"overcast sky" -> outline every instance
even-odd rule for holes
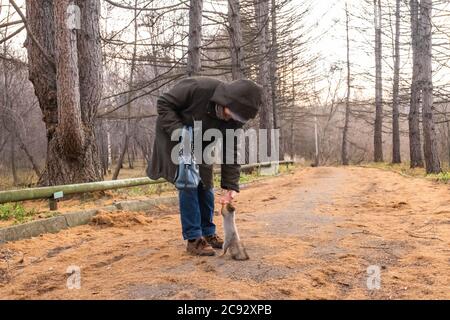
[[[346,56],[345,9],[345,3],[347,2],[352,15],[351,22],[351,31],[350,35],[351,43],[351,58],[354,65],[354,72],[359,73],[362,69],[370,71],[374,66],[373,47],[372,24],[370,15],[365,22],[361,19],[362,11],[362,2],[365,0],[293,0],[300,7],[306,1],[312,1],[313,5],[310,13],[306,18],[306,24],[313,26],[314,33],[313,37],[321,35],[320,39],[310,44],[312,52],[319,53],[323,59],[320,64],[319,67],[323,73],[327,73],[332,64],[345,62]],[[114,9],[114,15],[112,16],[117,28],[128,24],[133,15],[132,11]],[[390,53],[391,48],[384,48],[385,62],[384,71],[388,73],[386,77],[388,82],[390,74],[389,66],[392,60]],[[437,81],[442,82],[448,81],[450,73],[448,67],[443,68],[435,67],[440,70],[438,75],[436,75]],[[15,39],[14,43],[14,47],[21,50],[23,55],[25,51],[21,49],[25,36],[25,32],[22,32],[20,36]],[[227,6],[211,5],[205,0],[205,10],[214,9],[224,12]],[[359,26],[364,22],[369,31],[363,34],[354,27]],[[176,0],[155,1],[155,6],[159,6],[173,2]],[[372,94],[373,85],[370,83],[365,83],[368,88],[367,94]],[[446,49],[450,50],[450,39],[442,40],[447,43]],[[361,79],[355,78],[355,82],[359,82],[364,84],[365,79]],[[401,40],[405,43],[409,42],[408,35]],[[3,18],[7,12],[2,11],[1,16]],[[447,1],[447,10],[450,6],[450,1]],[[404,69],[406,73],[410,68],[407,66]],[[25,2],[22,0],[17,0],[19,4]],[[388,33],[391,30],[383,30]],[[408,61],[403,61],[403,65]],[[386,83],[387,88],[390,83]],[[14,19],[18,19],[17,15]]]

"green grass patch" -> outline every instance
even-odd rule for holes
[[[255,180],[258,179],[259,176],[255,173],[248,174],[244,173],[241,173],[240,178],[240,184],[245,184]]]
[[[19,224],[27,222],[33,220],[36,213],[37,213],[35,209],[29,210],[25,209],[23,205],[19,203],[14,204],[8,204],[0,205],[0,220],[6,221],[13,220],[15,224]]]
[[[258,170],[256,168],[255,170],[246,172],[241,172],[240,177],[239,183],[241,184],[245,184],[249,183],[263,179],[265,179],[273,177],[274,176],[262,176],[258,174]],[[293,173],[295,170],[295,165],[289,165],[289,168],[285,165],[280,165],[279,168],[279,173],[280,175]],[[221,178],[220,174],[215,174],[214,177],[214,185],[216,188],[220,188],[220,184]]]
[[[438,182],[445,183],[447,184],[450,183],[450,172],[444,172],[437,174],[429,175],[429,177]]]
[[[240,177],[239,183],[242,184],[246,184],[262,178],[258,175],[256,170],[252,171],[254,172],[247,173],[241,172]],[[219,174],[215,174],[214,177],[214,184],[215,188],[220,188],[221,184],[221,175]]]

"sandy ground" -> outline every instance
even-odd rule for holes
[[[282,299],[421,299],[450,298],[450,186],[437,184],[423,179],[406,178],[395,173],[365,168],[307,168],[288,175],[263,181],[242,191],[236,203],[238,211],[237,223],[251,259],[245,262],[232,261],[230,257],[193,257],[185,253],[185,244],[180,238],[180,228],[177,208],[160,208],[149,215],[142,213],[103,214],[90,225],[4,245],[0,249],[0,297],[6,299]],[[69,276],[66,272],[69,266],[78,266],[81,271],[81,289],[68,290],[66,283]],[[380,270],[380,289],[370,290],[367,286],[369,266]],[[217,217],[217,224],[221,232],[221,217]]]

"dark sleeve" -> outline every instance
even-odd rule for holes
[[[227,139],[224,138],[223,155],[223,163],[221,166],[221,189],[232,190],[239,192],[240,190],[239,185],[241,166],[240,164],[237,164],[238,154],[238,146],[235,140],[234,147],[229,143],[227,143]],[[234,160],[234,164],[226,164],[226,155],[228,152],[232,152]]]
[[[180,112],[191,104],[193,93],[195,89],[195,81],[192,79],[184,79],[179,82],[168,92],[160,96],[157,101],[157,110],[160,122],[163,128],[166,132],[170,136],[174,130],[184,127],[180,116]]]

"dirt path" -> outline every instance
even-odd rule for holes
[[[185,244],[180,239],[180,229],[177,208],[162,208],[151,215],[128,213],[101,216],[96,225],[79,227],[55,234],[8,244],[0,248],[0,298],[87,299],[119,298],[124,299],[324,299],[351,299],[355,298],[408,299],[450,298],[450,187],[419,179],[406,178],[394,173],[374,169],[356,168],[309,168],[298,170],[293,174],[264,181],[243,191],[237,201],[239,230],[252,260],[237,263],[228,257],[191,257],[185,253]],[[81,270],[81,290],[68,290],[66,286],[66,271],[69,266],[78,266]],[[381,289],[369,291],[367,283],[369,265],[380,269]],[[221,231],[221,218],[217,217],[217,222]]]

